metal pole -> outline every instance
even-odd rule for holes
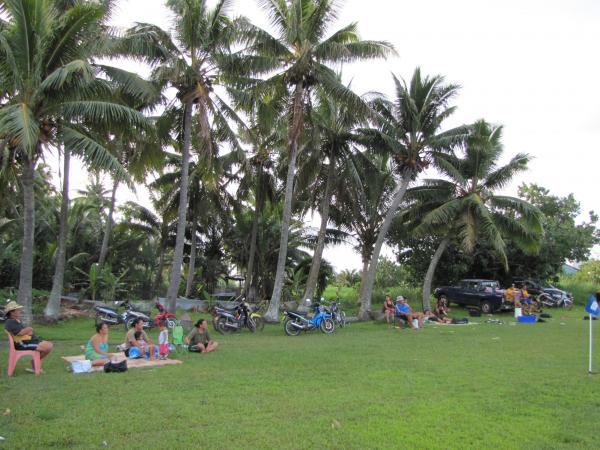
[[[591,313],[589,316],[589,322],[590,326],[589,333],[589,371],[588,369],[589,374],[592,374],[592,327],[593,317]]]

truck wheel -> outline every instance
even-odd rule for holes
[[[480,305],[480,306],[482,313],[486,314],[490,314],[493,313],[493,307],[491,302],[489,301],[482,301]]]

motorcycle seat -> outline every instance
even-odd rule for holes
[[[300,316],[305,317],[307,316],[308,312],[300,311],[290,311],[289,313]]]
[[[98,305],[97,308],[101,308],[107,310],[109,310],[115,313],[117,313],[117,310],[114,308],[107,306]]]

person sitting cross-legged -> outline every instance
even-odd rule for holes
[[[411,329],[417,329],[413,323],[413,319],[417,319],[420,329],[423,325],[423,313],[418,312],[414,312],[408,304],[406,299],[402,296],[398,296],[396,300],[396,304],[395,308],[397,316],[406,320],[408,324]]]
[[[218,343],[212,340],[207,330],[207,321],[204,319],[199,319],[195,324],[191,332],[186,336],[185,341],[188,346],[188,351],[193,352],[206,353],[214,351],[218,347]]]

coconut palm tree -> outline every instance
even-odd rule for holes
[[[89,133],[91,125],[123,123],[132,126],[146,126],[146,120],[141,114],[113,101],[105,81],[98,77],[101,69],[91,64],[91,58],[105,51],[105,22],[112,7],[112,2],[71,2],[73,6],[65,9],[65,2],[54,1],[6,0],[0,6],[2,17],[0,27],[0,70],[2,107],[0,113],[0,152],[14,153],[14,159],[22,169],[24,216],[21,265],[17,301],[25,306],[23,318],[25,322],[30,322],[33,269],[33,243],[35,216],[33,185],[35,166],[43,151],[49,147],[68,147],[71,152],[82,155],[91,165],[118,173],[128,181],[128,174],[104,146]]]
[[[379,115],[376,128],[362,130],[366,140],[370,140],[373,147],[391,155],[390,159],[396,178],[396,184],[392,201],[379,231],[361,291],[361,307],[359,317],[368,319],[371,306],[371,298],[380,252],[389,229],[409,185],[438,155],[448,151],[455,142],[464,135],[465,129],[461,127],[444,132],[439,131],[444,121],[456,109],[448,104],[458,91],[458,86],[451,84],[445,84],[443,76],[422,77],[419,67],[414,72],[409,85],[404,81],[394,77],[397,98],[392,102],[382,98],[373,99],[372,105]]]
[[[498,165],[503,151],[501,140],[502,128],[480,120],[469,127],[469,133],[464,146],[464,156],[442,155],[436,161],[436,166],[447,179],[425,180],[424,185],[410,190],[406,197],[413,202],[413,207],[406,211],[406,217],[415,227],[415,234],[436,234],[443,237],[432,258],[423,285],[423,309],[430,309],[431,285],[437,264],[449,243],[454,240],[467,252],[472,252],[478,242],[485,241],[502,261],[504,268],[508,270],[505,239],[509,239],[525,251],[535,251],[542,231],[541,214],[538,208],[519,198],[494,194],[498,190],[504,188],[517,174],[526,170],[530,157],[526,154],[516,154],[506,165]]]
[[[288,110],[289,127],[286,149],[287,167],[281,235],[275,284],[265,320],[278,321],[278,311],[284,280],[289,227],[292,213],[292,197],[297,158],[303,133],[305,113],[308,107],[310,95],[314,87],[319,86],[328,94],[336,97],[358,111],[366,111],[366,104],[341,83],[329,65],[385,57],[394,52],[393,47],[385,42],[360,40],[355,22],[336,31],[327,36],[331,24],[340,12],[340,5],[335,0],[261,0],[261,5],[269,17],[275,35],[246,23],[239,25],[245,31],[250,46],[250,54],[244,58],[244,70],[256,76],[268,75],[267,79],[261,80],[254,84],[254,94],[260,96],[284,96]]]
[[[308,205],[318,204],[319,213],[321,221],[311,265],[304,292],[303,299],[312,299],[317,285],[320,265],[324,248],[331,201],[334,191],[334,187],[338,182],[345,182],[343,169],[348,159],[356,151],[354,146],[359,140],[355,129],[367,119],[333,97],[329,96],[318,87],[316,93],[318,104],[311,112],[311,122],[314,128],[313,139],[317,141],[308,146],[314,151],[299,170],[298,177],[298,185],[300,190],[306,190],[309,198]],[[303,176],[308,173],[308,177]]]
[[[394,185],[394,179],[389,167],[387,155],[369,153],[357,153],[347,160],[341,176],[345,181],[337,186],[331,208],[331,218],[334,224],[351,235],[356,243],[355,247],[361,256],[362,265],[361,278],[361,290],[365,285],[365,278],[367,274],[369,264],[381,225],[391,202]],[[359,291],[359,301],[362,297],[362,291]]]
[[[166,87],[175,88],[179,105],[177,114],[181,119],[175,129],[182,153],[182,165],[178,215],[177,234],[167,296],[168,310],[174,311],[181,278],[188,200],[190,151],[192,144],[192,127],[197,129],[200,143],[198,151],[204,159],[214,154],[214,132],[220,140],[226,140],[237,147],[237,139],[229,125],[229,119],[239,124],[243,123],[237,115],[217,93],[215,86],[224,79],[223,58],[231,53],[230,48],[237,36],[228,14],[232,4],[232,0],[219,0],[213,8],[209,8],[206,0],[167,0],[167,5],[174,14],[172,39],[170,34],[151,24],[137,24],[126,33],[120,44],[120,50],[149,63],[154,67],[152,79]],[[226,60],[230,69],[236,68],[235,58],[231,57]],[[191,119],[195,108],[197,112],[196,127]]]

